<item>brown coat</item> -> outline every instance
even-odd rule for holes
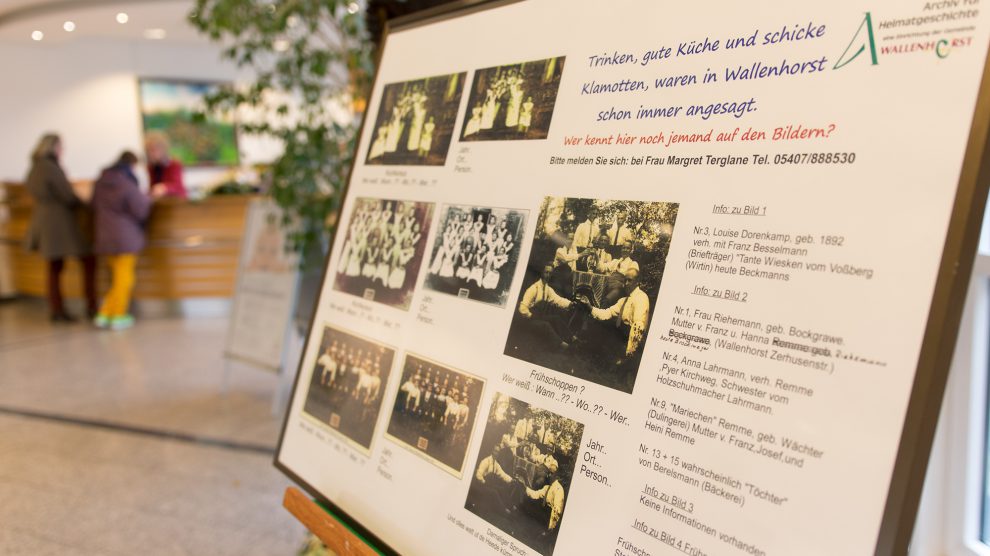
[[[76,196],[71,185],[56,159],[45,157],[34,160],[25,183],[26,188],[35,201],[31,222],[27,237],[27,248],[31,250],[40,250],[42,256],[48,260],[68,257],[77,257],[91,254],[91,246],[80,227],[77,212],[81,202]]]

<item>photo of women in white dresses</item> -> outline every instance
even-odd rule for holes
[[[545,139],[548,135],[565,59],[559,57],[482,69],[476,72],[469,96],[461,137],[462,141]]]
[[[451,139],[454,133],[454,126],[467,72],[431,77],[419,80],[388,84],[384,88],[378,114],[370,131],[372,137],[366,161],[370,165],[444,165]]]
[[[517,263],[528,211],[511,209],[449,205],[444,207],[428,268],[425,283],[426,288],[439,292],[499,306],[505,306]]]
[[[417,276],[423,258],[434,204],[421,202],[357,198],[347,229],[347,234],[335,268],[336,276],[333,289],[405,310],[409,308]]]

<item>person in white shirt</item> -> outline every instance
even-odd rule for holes
[[[525,292],[519,306],[519,313],[524,317],[531,320],[534,316],[534,310],[541,307],[545,304],[562,309],[567,309],[571,307],[572,302],[559,296],[549,284],[550,275],[552,272],[552,266],[546,265],[543,270],[540,280],[532,284]]]
[[[574,234],[568,234],[565,243],[556,249],[553,267],[567,266],[573,271],[575,268],[575,262],[580,258],[580,254],[574,244]]]
[[[614,304],[617,300],[625,295],[626,279],[627,273],[631,270],[635,270],[638,276],[640,269],[639,263],[632,259],[632,243],[627,243],[622,246],[622,250],[620,256],[611,260],[604,268],[610,275],[607,279],[604,299],[603,303],[610,305]]]
[[[599,321],[614,321],[616,329],[625,331],[624,346],[615,350],[620,352],[616,365],[621,364],[635,355],[641,345],[649,319],[649,298],[639,287],[639,271],[635,269],[628,269],[625,276],[627,296],[621,298],[612,305],[606,308],[594,308],[586,298],[582,298],[581,302],[586,304],[590,310],[590,314]]]
[[[543,464],[552,479],[550,483],[545,485],[538,489],[530,489],[528,486],[524,488],[527,498],[536,501],[540,501],[549,514],[547,526],[547,530],[552,530],[556,528],[559,523],[563,511],[565,495],[564,488],[556,477],[558,469],[558,463],[553,457],[549,455],[545,457]]]
[[[577,262],[576,265],[577,270],[602,274],[608,273],[610,264],[613,259],[611,255],[607,250],[608,244],[605,234],[601,234],[593,243],[594,247],[585,251]]]
[[[594,216],[593,208],[589,210],[585,221],[578,225],[574,234],[573,245],[576,249],[581,250],[592,247],[593,241],[597,238],[600,233],[600,228],[598,220]]]
[[[484,484],[491,480],[496,479],[508,484],[512,482],[512,478],[503,470],[493,454],[488,456],[480,461],[474,477],[480,482]]]
[[[489,483],[494,478],[505,484],[511,483],[513,479],[502,467],[498,460],[497,456],[501,453],[507,452],[510,453],[514,452],[518,444],[517,440],[511,435],[506,433],[501,436],[492,448],[490,455],[479,461],[474,478],[483,484]]]
[[[631,258],[632,252],[632,243],[627,243],[622,246],[622,250],[620,256],[612,259],[608,264],[606,268],[611,272],[619,274],[624,276],[627,271],[631,269],[638,271],[640,270],[639,264]]]
[[[336,355],[330,346],[327,346],[326,350],[318,359],[317,364],[322,368],[321,375],[321,385],[324,386],[333,385],[336,378],[337,370],[338,365],[335,356]]]
[[[518,307],[519,314],[523,319],[529,331],[523,337],[535,339],[534,349],[542,350],[552,346],[558,346],[562,349],[566,349],[570,345],[565,340],[566,334],[561,334],[562,325],[555,310],[562,311],[570,308],[574,303],[558,295],[549,282],[553,269],[551,265],[546,265],[539,280],[527,288]]]
[[[603,232],[608,241],[608,245],[616,249],[628,243],[631,243],[634,239],[633,233],[631,229],[625,225],[626,219],[626,215],[620,213],[616,218],[616,222],[612,223],[610,227]]]

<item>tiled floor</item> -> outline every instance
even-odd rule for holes
[[[160,319],[141,321],[133,330],[102,333],[82,324],[53,326],[46,322],[44,308],[35,302],[0,302],[0,554],[48,555],[87,554],[293,555],[304,538],[303,529],[281,506],[282,491],[290,482],[271,466],[272,456],[257,449],[276,446],[279,423],[271,412],[271,399],[277,383],[274,374],[245,367],[233,367],[223,393],[225,319]],[[18,415],[9,409],[164,431],[232,442],[252,449],[232,449],[107,428]]]

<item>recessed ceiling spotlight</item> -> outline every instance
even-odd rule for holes
[[[152,28],[144,30],[143,34],[146,39],[153,40],[161,40],[166,38],[167,34],[166,29],[156,28]]]
[[[128,22],[129,18],[128,14],[123,12],[121,12],[116,15],[116,21],[121,24],[124,24]]]
[[[359,11],[360,7],[358,3],[356,2],[350,2],[347,6],[347,10],[349,14],[355,14]]]
[[[290,45],[288,40],[284,39],[276,39],[273,43],[273,47],[275,51],[279,52],[283,52],[287,51]]]
[[[63,29],[67,32],[73,32],[76,28],[76,24],[72,21],[65,21],[63,25]]]
[[[36,30],[31,33],[31,38],[35,41],[40,41],[44,38],[44,34],[40,30]]]

